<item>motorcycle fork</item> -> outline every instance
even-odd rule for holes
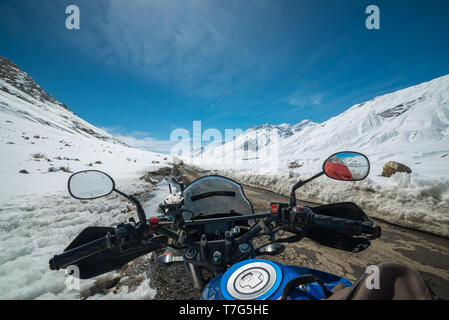
[[[191,263],[185,263],[185,267],[195,289],[200,290],[202,290],[204,286],[204,282],[201,275],[200,267]]]

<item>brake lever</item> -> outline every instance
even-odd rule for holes
[[[126,247],[127,245],[136,241],[139,240],[137,229],[135,225],[131,223],[123,223],[118,225],[115,229],[115,233],[116,241],[121,251],[121,252],[126,251]]]

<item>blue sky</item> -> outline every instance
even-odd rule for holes
[[[130,1],[0,0],[0,55],[9,58],[27,72],[48,92],[67,105],[78,115],[91,123],[125,139],[128,143],[157,151],[168,151],[170,132],[177,127],[192,131],[192,121],[201,120],[203,129],[244,129],[265,123],[297,123],[304,119],[321,122],[339,114],[353,105],[383,94],[423,82],[449,73],[449,2],[445,0],[416,1],[408,0],[381,1],[377,0],[317,0],[311,1],[289,0],[192,0],[180,1],[162,0]],[[67,30],[65,8],[71,4],[78,5],[81,13],[80,30]],[[380,8],[380,30],[367,30],[365,8],[372,3]]]

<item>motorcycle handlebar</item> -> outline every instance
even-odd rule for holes
[[[311,208],[306,207],[300,211],[295,208],[291,209],[289,215],[289,228],[291,231],[300,232],[307,236],[308,229],[311,227],[322,227],[344,233],[349,235],[358,236],[364,234],[368,234],[375,238],[379,237],[381,232],[380,227],[373,227],[358,220],[354,220],[324,215],[314,213]]]
[[[313,214],[311,218],[311,226],[315,226],[324,227],[352,235],[360,235],[365,230],[362,230],[362,225],[360,221],[352,220],[317,214]]]
[[[107,249],[113,248],[112,241],[112,237],[109,233],[103,237],[70,250],[58,255],[55,255],[49,262],[51,270],[58,270],[74,264],[79,261],[90,256],[103,251]]]

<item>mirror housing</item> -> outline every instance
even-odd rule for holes
[[[368,158],[364,155],[360,153],[348,151],[343,152],[339,152],[332,155],[323,163],[323,171],[326,176],[335,180],[350,181],[359,181],[365,179],[368,175],[370,171],[370,164]]]
[[[90,199],[94,199],[106,196],[113,192],[115,188],[115,182],[110,176],[103,172],[96,170],[87,170],[83,171],[77,172],[71,175],[68,181],[68,190],[71,196],[77,199],[85,200]]]
[[[68,190],[71,196],[77,199],[84,200],[90,200],[106,196],[114,191],[116,192],[130,201],[136,206],[137,213],[139,220],[138,230],[144,230],[145,226],[147,225],[145,212],[139,200],[135,196],[127,194],[116,189],[114,180],[106,173],[96,170],[85,170],[72,174],[68,181]]]
[[[346,151],[342,152],[339,152],[332,155],[323,163],[323,167],[321,172],[304,181],[299,181],[292,187],[290,195],[289,207],[292,208],[296,207],[296,197],[295,193],[297,189],[317,178],[324,175],[336,180],[351,181],[359,181],[364,179],[368,176],[370,169],[370,164],[368,158],[364,155],[357,152]]]

